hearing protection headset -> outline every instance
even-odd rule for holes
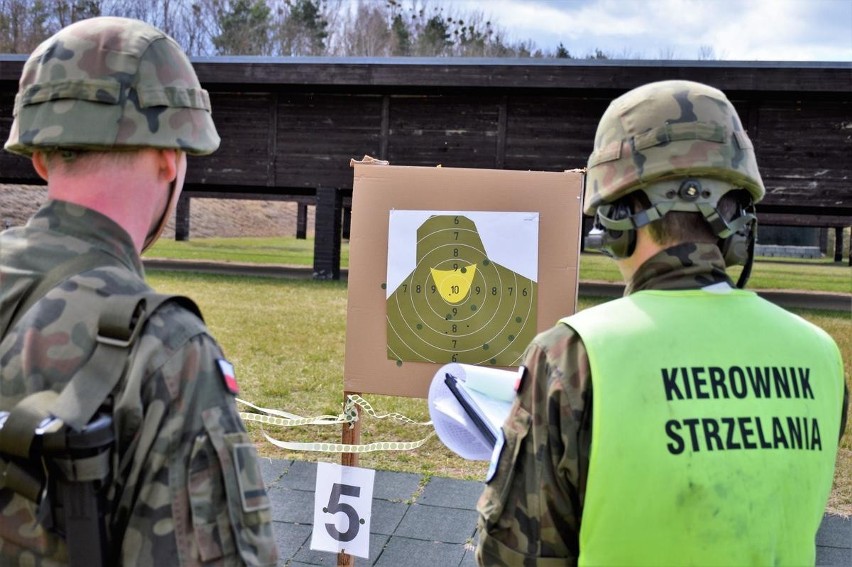
[[[728,184],[710,179],[706,180],[688,178],[684,180],[657,183],[643,190],[651,203],[650,207],[635,211],[637,200],[629,195],[610,203],[598,205],[593,227],[585,241],[585,248],[600,250],[612,258],[625,258],[634,254],[636,243],[636,229],[660,219],[670,211],[700,212],[718,238],[717,244],[727,266],[744,265],[737,286],[742,288],[749,277],[752,265],[757,222],[754,206],[746,191],[739,192],[735,200],[736,208],[730,218],[724,218],[717,208],[719,192],[723,194],[733,189]]]

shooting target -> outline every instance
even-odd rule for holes
[[[504,366],[516,365],[536,332],[537,294],[537,239],[538,215],[533,213],[429,213],[421,211],[392,211],[388,247],[414,247],[413,268],[408,271],[398,270],[394,277],[389,253],[387,296],[387,357],[398,362],[465,363]],[[420,218],[427,218],[415,228],[407,228],[417,236],[403,243],[407,225],[402,221],[395,224],[393,213],[420,213]],[[499,236],[484,243],[476,222],[486,224]],[[513,270],[507,264],[516,262],[527,266],[523,274]],[[532,236],[520,239],[520,232]]]

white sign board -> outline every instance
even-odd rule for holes
[[[375,470],[344,466],[320,461],[317,465],[313,530],[310,549],[335,553],[342,552],[359,557],[369,558],[370,523]]]

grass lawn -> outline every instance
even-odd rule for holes
[[[144,258],[176,259],[265,264],[300,265],[313,266],[314,239],[298,239],[294,237],[272,237],[262,238],[240,237],[238,238],[203,238],[180,242],[161,238],[145,254]],[[344,241],[341,250],[341,267],[348,267],[349,261],[348,253],[349,249],[348,241]]]
[[[148,273],[149,282],[160,292],[185,294],[195,298],[204,313],[209,327],[236,368],[243,398],[263,407],[278,409],[306,417],[339,413],[342,408],[343,370],[347,293],[346,283],[152,271]],[[415,451],[369,453],[361,455],[359,465],[363,467],[478,480],[483,479],[488,463],[472,462],[457,458],[434,437]],[[798,310],[799,314],[826,329],[839,344],[844,358],[847,382],[852,388],[852,319],[848,313]],[[842,445],[830,507],[833,512],[852,514],[852,425],[848,425]],[[431,433],[432,427],[398,423],[364,416],[361,442],[418,440]],[[378,413],[398,412],[418,421],[429,420],[426,400],[384,396],[367,395],[367,399]],[[310,442],[319,441],[340,442],[340,426],[311,426],[292,428],[269,428],[265,430],[274,437],[287,441]],[[260,425],[250,424],[249,428],[263,456],[339,462],[339,455],[314,452],[287,452],[264,441]],[[585,308],[599,301],[580,297],[579,308]],[[584,256],[582,278],[588,265]],[[834,266],[827,266],[831,275]]]
[[[161,238],[146,254],[146,258],[201,260],[223,262],[312,266],[314,240],[291,237],[276,237],[272,238],[209,238],[178,242]],[[828,258],[818,260],[784,261],[778,259],[758,258],[753,269],[748,285],[749,289],[762,290],[791,289],[840,293],[852,293],[852,270],[844,263],[835,263]],[[608,258],[598,253],[583,253],[581,257],[580,272],[581,280],[615,282],[622,282],[621,277],[614,263]],[[341,249],[341,267],[349,267],[349,245],[345,240]],[[735,282],[740,271],[738,267],[730,271]]]
[[[746,287],[755,290],[798,290],[837,293],[852,293],[852,269],[845,263],[835,263],[830,259],[781,261],[777,258],[757,258]],[[580,274],[581,280],[596,280],[620,283],[622,279],[613,261],[600,253],[585,253],[581,255]],[[727,270],[732,279],[736,283],[742,268],[738,266]]]

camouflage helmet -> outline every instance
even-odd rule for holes
[[[584,213],[594,215],[601,204],[613,202],[635,190],[645,189],[654,205],[665,200],[678,202],[674,210],[697,210],[696,203],[683,202],[676,191],[678,179],[693,178],[701,181],[705,191],[700,200],[713,206],[726,191],[738,188],[746,189],[756,203],[766,194],[759,172],[753,147],[732,104],[721,91],[700,83],[680,80],[671,80],[647,84],[632,90],[612,101],[599,123],[595,138],[594,149],[588,160],[584,201]]]
[[[212,119],[208,93],[201,86],[187,56],[174,40],[159,30],[141,21],[114,17],[99,17],[80,21],[63,29],[37,47],[24,65],[14,108],[14,119],[5,149],[13,153],[30,156],[34,151],[56,149],[99,150],[145,148],[173,148],[197,155],[209,154],[217,149],[220,140]]]

